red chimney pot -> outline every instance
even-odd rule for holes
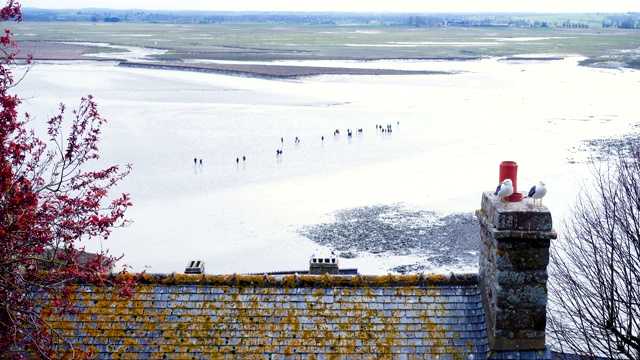
[[[500,165],[499,183],[506,179],[511,179],[513,184],[514,193],[507,198],[508,201],[513,202],[519,202],[523,200],[523,195],[517,191],[517,170],[518,166],[515,161],[502,161]]]

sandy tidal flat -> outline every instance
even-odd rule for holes
[[[124,262],[136,271],[181,272],[190,259],[205,260],[207,273],[244,273],[306,269],[310,253],[337,247],[330,242],[313,242],[304,230],[333,222],[346,210],[389,205],[389,212],[377,215],[393,219],[393,212],[425,212],[419,223],[437,223],[450,214],[469,214],[480,206],[481,192],[496,188],[500,161],[511,160],[519,163],[519,192],[543,179],[550,190],[543,203],[551,209],[556,229],[562,231],[560,221],[573,202],[579,181],[589,175],[581,160],[586,156],[575,151],[581,140],[623,134],[638,120],[638,109],[630,98],[640,79],[638,71],[578,67],[576,56],[552,61],[503,61],[492,59],[460,62],[387,61],[377,64],[388,68],[453,72],[433,75],[326,75],[300,79],[272,80],[179,71],[117,67],[117,62],[78,61],[39,63],[15,89],[25,99],[21,110],[37,116],[33,126],[40,129],[62,101],[72,108],[82,95],[94,94],[102,115],[108,119],[100,149],[104,165],[132,163],[133,171],[118,189],[131,194],[134,205],[127,214],[134,222],[130,227],[116,230],[108,241],[87,243],[87,249],[108,248],[112,254],[125,254]],[[362,274],[379,274],[406,269],[429,272],[474,271],[473,245],[461,256],[447,262],[432,261],[452,253],[445,236],[438,235],[438,242],[430,242],[429,231],[417,232],[416,244],[438,244],[425,249],[417,245],[405,252],[369,250],[378,247],[352,246],[350,258],[341,259],[341,267],[358,268]],[[391,126],[392,132],[383,132],[375,125]],[[349,219],[338,227],[349,228]]]

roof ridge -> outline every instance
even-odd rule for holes
[[[185,285],[249,286],[282,287],[333,287],[337,286],[348,287],[383,287],[408,286],[467,285],[477,285],[478,279],[478,273],[423,274],[425,273],[407,275],[401,274],[373,275],[311,275],[303,274],[277,275],[227,274],[222,275],[200,274],[183,274],[174,273],[170,274],[143,274],[138,278],[140,284]]]

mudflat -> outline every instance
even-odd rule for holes
[[[168,70],[198,71],[203,72],[255,77],[278,78],[295,78],[320,75],[406,75],[445,74],[449,72],[431,71],[410,71],[391,69],[376,69],[354,68],[329,67],[307,66],[272,65],[250,64],[220,64],[216,63],[198,64],[190,64],[166,62],[126,62],[120,62],[120,66],[128,67],[149,68],[158,68]]]
[[[21,49],[18,58],[26,58],[27,54],[34,54],[35,59],[48,61],[63,60],[67,61],[80,60],[120,61],[119,67],[156,68],[168,70],[177,70],[216,73],[241,76],[275,78],[294,78],[329,74],[338,75],[410,75],[443,74],[448,72],[434,71],[410,71],[391,69],[350,68],[336,67],[307,66],[289,65],[272,65],[249,63],[245,64],[237,63],[186,63],[178,60],[174,61],[147,61],[141,62],[123,61],[117,57],[109,58],[95,56],[97,48],[90,45],[61,42],[52,42],[24,41],[19,44]]]

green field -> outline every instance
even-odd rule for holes
[[[640,55],[640,29],[595,28],[529,27],[525,28],[503,27],[420,27],[381,25],[290,25],[268,24],[187,24],[110,23],[24,22],[11,27],[17,41],[51,41],[100,42],[118,45],[151,47],[170,50],[162,58],[166,60],[199,59],[246,60],[357,59],[361,60],[382,59],[473,58],[487,56],[510,56],[540,54],[556,55],[578,54],[588,57],[590,62],[619,61],[637,69]]]

